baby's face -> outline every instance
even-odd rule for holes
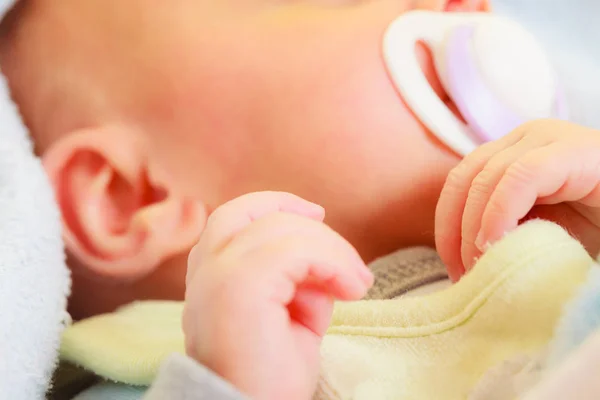
[[[438,193],[447,172],[458,159],[432,137],[411,112],[391,83],[382,58],[382,37],[387,26],[398,15],[417,6],[415,2],[402,0],[277,2],[260,0],[232,1],[215,6],[212,2],[186,2],[186,9],[171,31],[169,54],[159,67],[172,81],[145,118],[157,133],[151,149],[153,156],[168,173],[170,182],[214,208],[226,200],[248,192],[263,190],[279,190],[292,192],[323,205],[328,212],[328,222],[357,245],[367,257],[394,248],[401,243],[425,241],[432,237],[433,212]],[[418,50],[425,72],[434,86],[439,87],[431,58],[424,48]],[[420,2],[419,7],[443,10],[446,4],[440,1]],[[409,234],[390,225],[412,226],[415,230]],[[364,235],[375,235],[366,241]]]
[[[130,173],[139,167],[171,197],[191,198],[201,203],[209,213],[228,200],[248,192],[268,190],[288,191],[326,207],[326,222],[353,243],[367,261],[403,246],[433,243],[433,224],[436,201],[448,171],[456,164],[459,158],[435,139],[413,115],[392,84],[382,58],[382,36],[390,22],[405,11],[416,9],[479,11],[487,6],[483,0],[330,0],[288,1],[260,0],[182,0],[167,3],[140,1],[116,1],[111,8],[104,0],[63,0],[62,7],[50,7],[46,10],[58,24],[41,36],[40,48],[51,48],[47,42],[55,40],[54,52],[39,51],[54,58],[61,79],[69,78],[70,68],[78,69],[84,78],[106,88],[107,96],[92,96],[80,87],[60,112],[60,92],[44,111],[41,100],[48,85],[38,85],[35,97],[26,89],[29,80],[21,65],[13,65],[12,86],[23,84],[19,101],[36,133],[36,140],[55,183],[77,185],[83,192],[97,184],[94,170],[102,170],[85,160],[107,161],[106,168],[114,168],[113,176],[134,185],[138,182]],[[121,255],[112,250],[126,231],[111,233],[110,218],[127,218],[137,200],[120,196],[115,200],[109,189],[127,193],[127,185],[110,185],[97,203],[117,206],[100,216],[83,194],[57,187],[66,222],[66,228],[81,250],[109,273],[117,272]],[[176,243],[170,249],[181,249],[181,254],[146,278],[120,291],[76,273],[73,301],[86,303],[80,315],[98,312],[137,298],[158,297],[180,298],[183,294],[187,247]],[[124,135],[106,144],[106,132],[95,127],[116,122],[134,126],[143,139],[130,140]],[[418,47],[417,52],[429,81],[440,95],[444,96],[427,49]],[[68,140],[70,130],[84,127],[85,157],[68,156],[78,145],[76,139]],[[168,232],[152,249],[178,237]],[[130,220],[117,220],[112,226],[128,228]],[[114,157],[131,151],[131,157],[110,163]],[[31,66],[45,65],[26,52]],[[173,221],[166,220],[154,230],[161,231]],[[95,104],[78,113],[80,105]],[[32,26],[43,31],[44,22]],[[92,159],[89,150],[100,152]],[[157,260],[166,254],[151,254]]]

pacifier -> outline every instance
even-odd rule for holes
[[[404,14],[392,22],[384,35],[383,52],[390,76],[407,104],[428,129],[453,150],[464,156],[483,143],[501,138],[526,121],[543,118],[566,119],[568,115],[565,98],[559,86],[557,77],[544,51],[532,35],[513,20],[488,13],[441,13],[425,11],[413,11]],[[422,71],[415,52],[416,44],[421,41],[429,47],[433,55],[435,67],[443,87],[458,109],[465,122],[458,118],[435,93]]]

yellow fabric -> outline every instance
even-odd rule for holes
[[[135,303],[125,307],[114,313],[98,316],[75,323],[64,332],[61,349],[61,358],[91,371],[109,380],[135,385],[149,385],[154,379],[161,363],[165,357],[174,352],[185,353],[184,338],[181,328],[182,302],[160,302],[148,301]]]
[[[368,301],[336,304],[333,321],[322,347],[322,362],[323,378],[343,399],[363,400],[442,399],[466,399],[470,390],[487,369],[516,355],[537,353],[549,341],[563,305],[583,281],[593,262],[583,248],[560,228],[550,223],[535,221],[523,226],[496,245],[480,260],[474,270],[457,284],[445,290],[423,297],[404,297],[397,300]],[[173,302],[139,302],[113,313],[77,322],[65,331],[61,352],[62,358],[90,370],[110,380],[137,385],[148,385],[153,381],[162,360],[171,352],[185,352],[181,324],[182,303]]]
[[[532,221],[522,226],[490,249],[479,261],[474,269],[457,284],[443,291],[423,297],[339,304],[335,310],[332,324],[322,346],[322,369],[324,377],[342,399],[365,400],[442,399],[446,400],[465,399],[486,370],[518,354],[537,355],[550,340],[564,304],[586,278],[593,261],[579,243],[558,226],[544,221]]]

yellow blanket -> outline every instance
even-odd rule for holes
[[[512,357],[539,353],[549,341],[564,304],[585,279],[593,261],[579,243],[558,226],[544,221],[532,221],[519,228],[490,249],[479,261],[473,271],[455,285],[443,291],[422,297],[376,300],[337,304],[331,326],[322,346],[322,374],[329,393],[341,399],[368,400],[391,399],[466,399],[473,387],[487,370]],[[64,335],[61,357],[108,379],[130,384],[146,385],[151,383],[163,358],[171,352],[183,352],[184,348],[180,324],[182,307],[180,303],[158,302],[142,302],[128,306],[113,314],[100,316],[76,323]]]

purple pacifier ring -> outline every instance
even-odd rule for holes
[[[488,88],[469,51],[469,44],[474,32],[474,26],[462,26],[457,28],[449,38],[446,57],[447,63],[449,94],[469,127],[477,137],[475,139],[481,143],[498,139],[502,137],[526,121],[525,120],[499,100],[497,96]]]

